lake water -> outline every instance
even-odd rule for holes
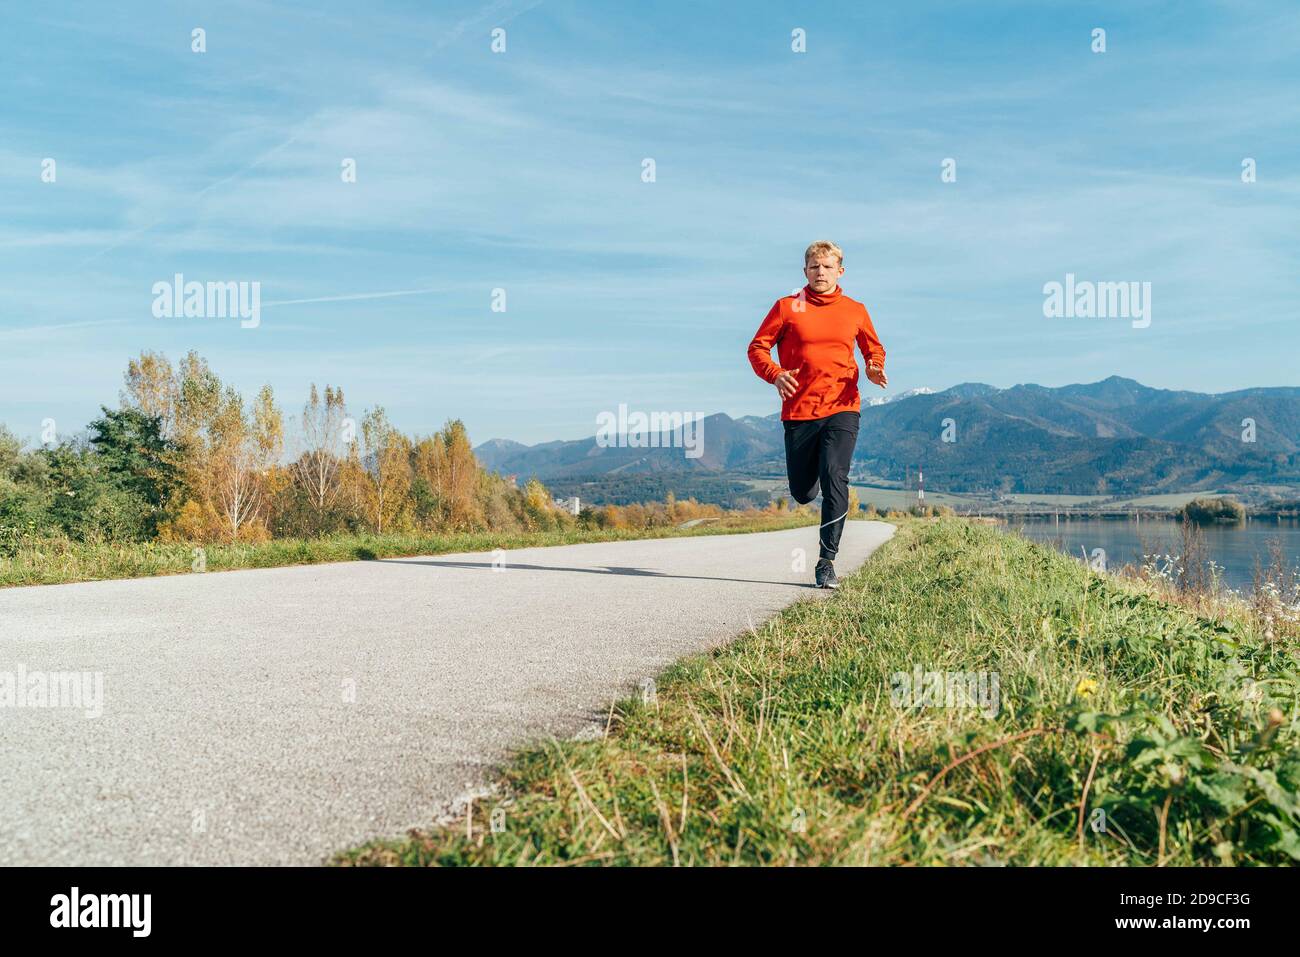
[[[1180,522],[1176,521],[1144,518],[1140,521],[1124,520],[1066,518],[1062,516],[1059,523],[1051,519],[1020,520],[1010,516],[1006,527],[1036,541],[1049,543],[1082,560],[1084,549],[1090,554],[1097,548],[1104,549],[1107,567],[1115,568],[1127,563],[1141,566],[1143,553],[1179,555],[1182,550]],[[1300,566],[1300,524],[1293,521],[1257,520],[1236,526],[1217,525],[1202,527],[1207,557],[1223,568],[1223,579],[1227,586],[1247,593],[1251,590],[1256,559],[1266,568],[1270,561],[1270,542],[1280,541],[1285,562],[1292,568]]]

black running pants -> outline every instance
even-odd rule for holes
[[[821,419],[784,421],[787,471],[791,496],[800,504],[811,503],[821,491],[822,499],[819,557],[832,560],[837,556],[842,532],[848,511],[848,475],[858,433],[860,413],[846,410]]]

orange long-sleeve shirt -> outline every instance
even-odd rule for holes
[[[843,411],[860,411],[859,370],[854,353],[855,340],[869,364],[884,367],[885,352],[864,305],[844,294],[838,285],[831,293],[822,296],[804,285],[801,302],[798,294],[779,298],[763,320],[748,348],[748,358],[757,375],[771,384],[782,371],[797,371],[798,389],[782,403],[781,420],[803,420],[821,418]],[[772,361],[770,353],[774,343],[778,349],[779,364]]]

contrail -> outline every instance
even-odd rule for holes
[[[488,17],[493,17],[503,10],[508,10],[512,4],[509,0],[496,0],[476,14],[463,18],[458,22],[436,43],[436,47],[440,49],[449,43],[454,42],[472,25]],[[516,11],[493,21],[499,25],[507,22],[541,5],[544,0],[537,0]],[[434,54],[426,54],[426,59]]]
[[[273,155],[296,140],[298,134],[294,133],[286,140],[265,152],[248,165],[227,176],[212,183],[195,193],[194,198],[201,197],[209,191],[233,180],[259,165]],[[108,252],[119,247],[130,240],[150,230],[166,220],[165,216],[156,219],[151,223],[124,234],[111,244],[99,250],[80,262],[76,268],[83,267]]]
[[[429,288],[423,289],[365,293],[289,300],[273,301],[262,303],[262,307],[280,305],[361,300],[435,293],[445,291],[441,289]]]
[[[72,322],[7,329],[0,329],[0,338],[12,337],[19,338],[25,334],[40,333],[48,331],[90,327],[112,324],[121,324],[134,321],[130,319],[106,319],[100,320],[76,321]]]

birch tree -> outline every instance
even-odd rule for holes
[[[302,490],[316,517],[316,531],[323,527],[326,513],[337,503],[342,487],[342,467],[344,460],[344,433],[347,417],[343,391],[326,385],[323,400],[316,386],[312,383],[308,400],[302,413],[299,435],[300,453],[292,465],[293,479]]]

